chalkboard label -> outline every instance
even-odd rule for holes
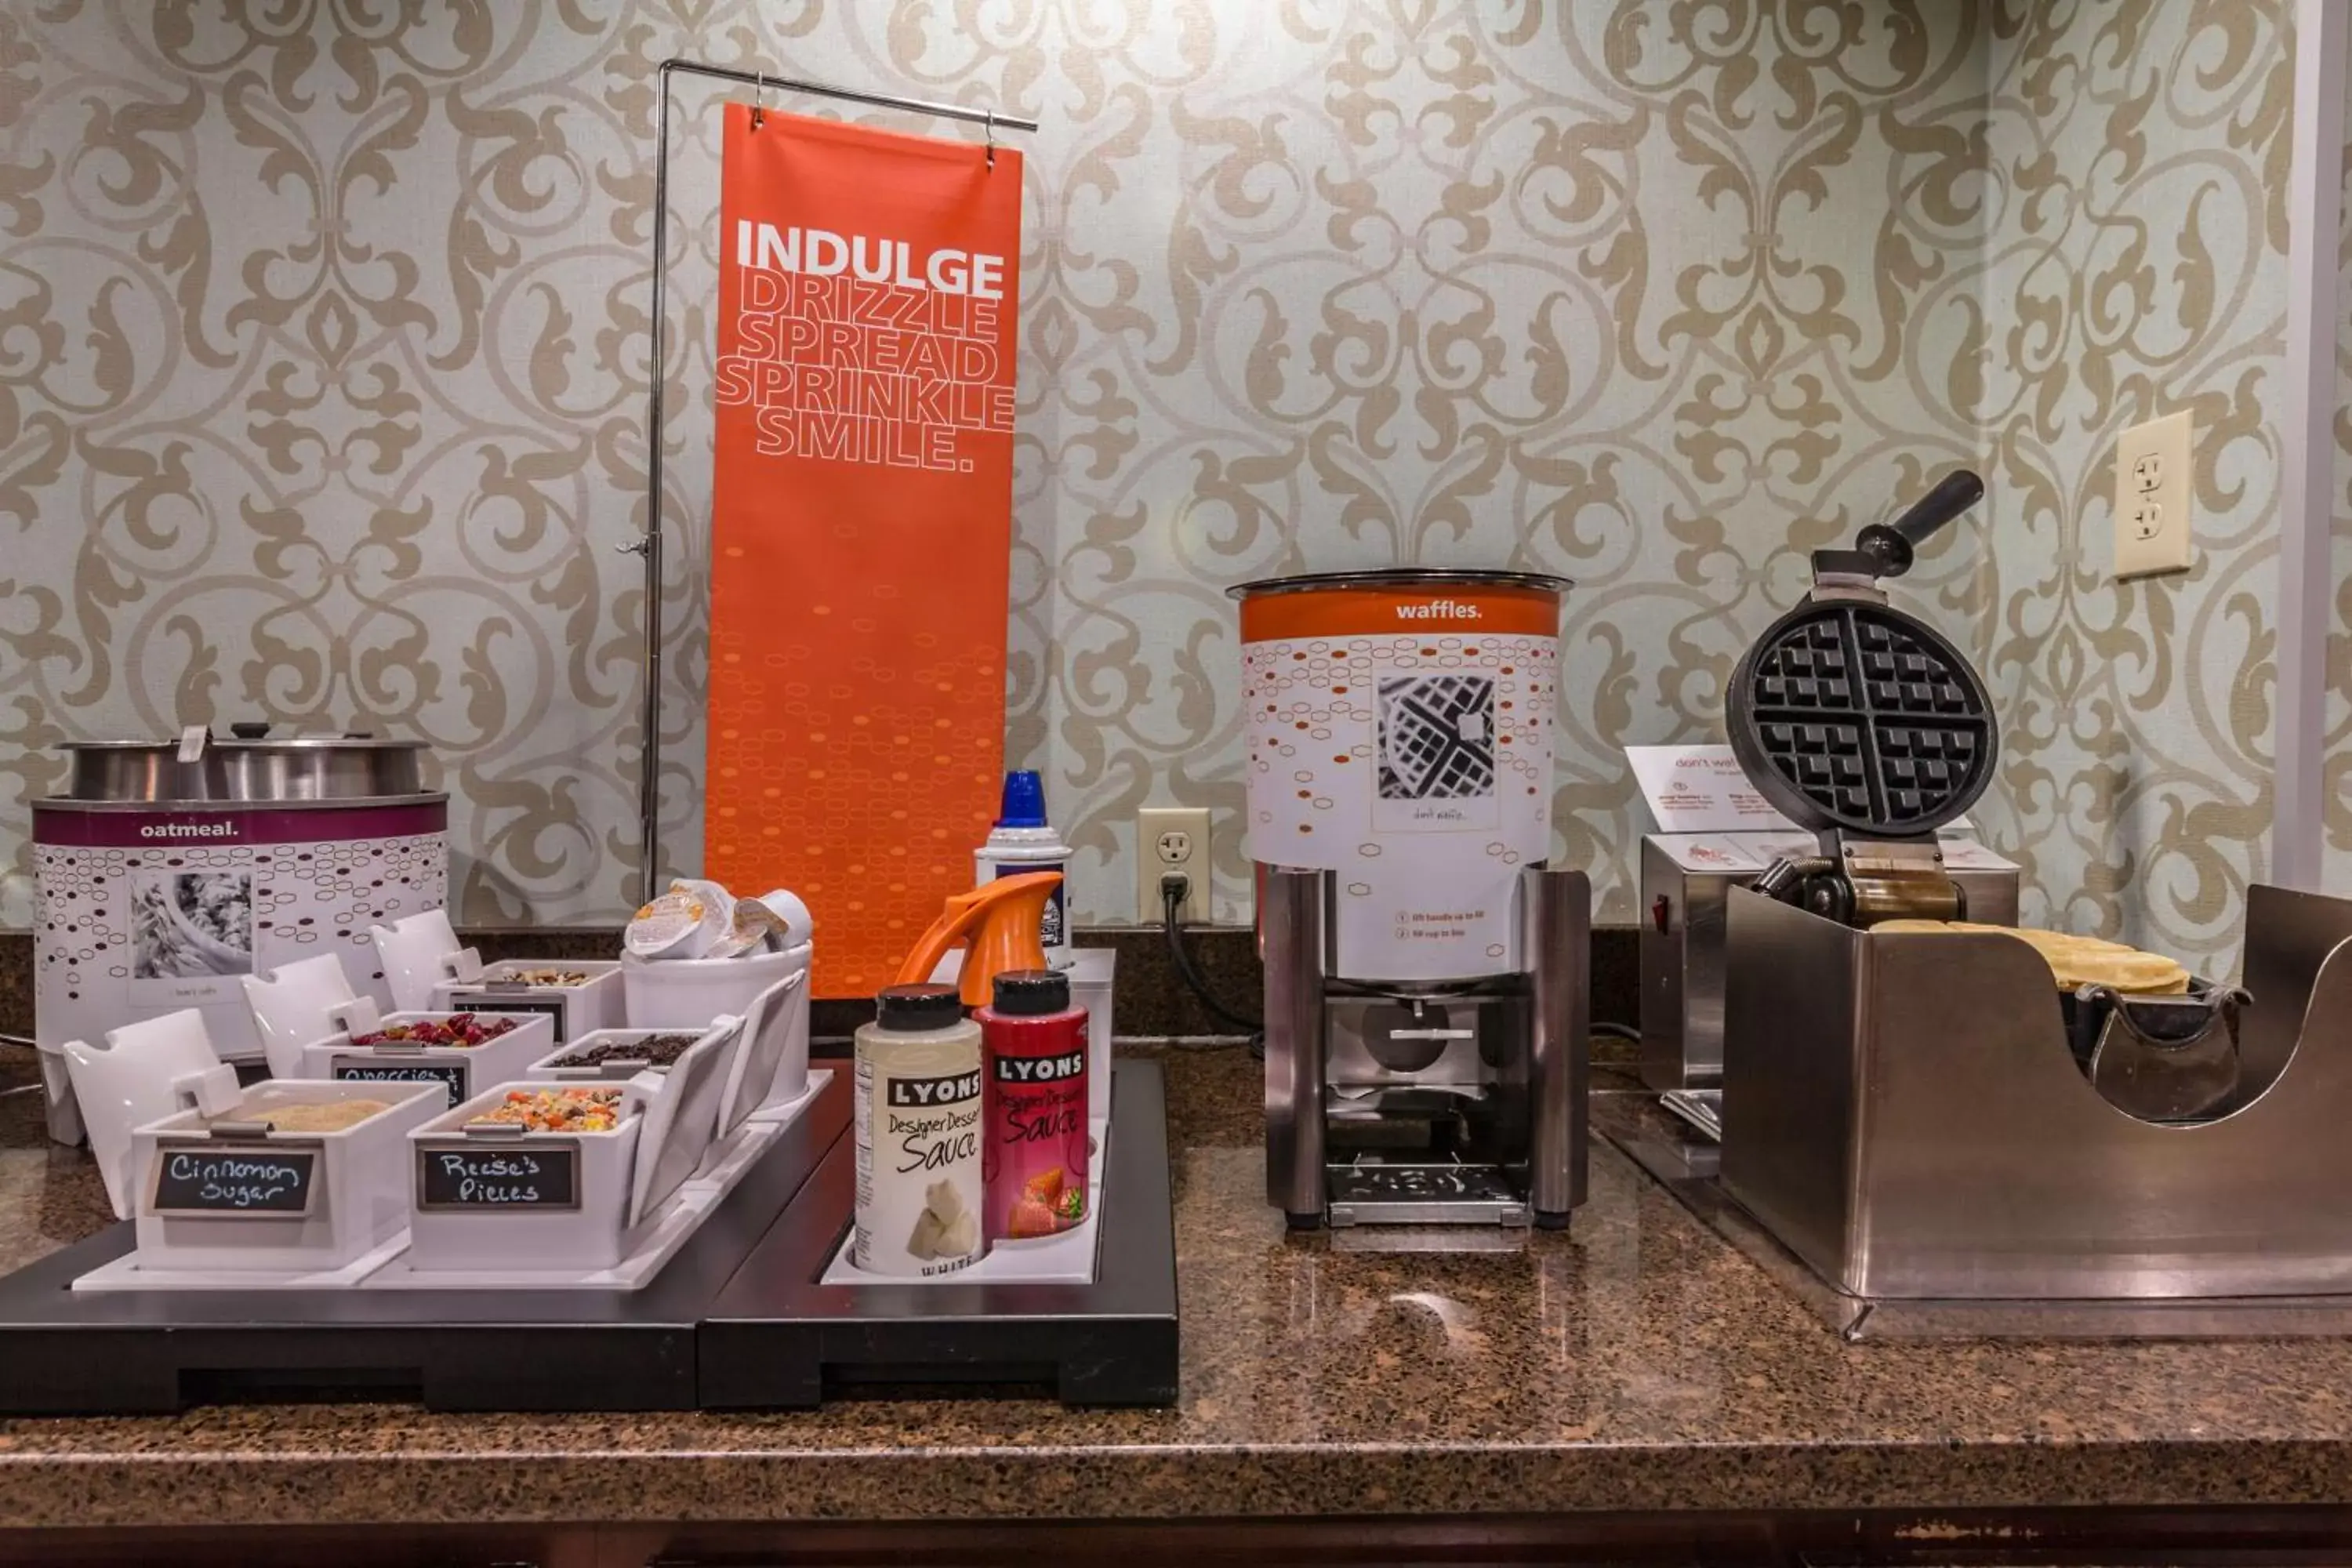
[[[438,1082],[444,1084],[452,1108],[467,1099],[469,1064],[462,1061],[408,1061],[364,1057],[337,1056],[331,1060],[331,1079],[335,1081]]]
[[[579,1206],[580,1147],[577,1142],[515,1140],[425,1144],[418,1147],[417,1207],[426,1212],[479,1212],[498,1210],[576,1210]]]
[[[315,1197],[319,1150],[202,1141],[159,1143],[155,1158],[155,1179],[150,1212],[171,1215],[300,1217],[310,1215]]]

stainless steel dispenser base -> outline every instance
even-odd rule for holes
[[[1531,868],[1519,875],[1521,946],[1532,967],[1523,973],[1393,994],[1330,976],[1331,879],[1328,872],[1270,868],[1263,883],[1268,1198],[1296,1228],[1402,1224],[1562,1228],[1585,1194],[1590,882],[1581,872]],[[1459,1129],[1478,1157],[1465,1157],[1436,1130]]]

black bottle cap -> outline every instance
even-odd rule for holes
[[[1039,1016],[1066,1012],[1072,1005],[1069,981],[1066,973],[1051,970],[1024,970],[1002,973],[994,977],[992,1009],[999,1014],[1013,1016]]]
[[[914,1033],[946,1028],[962,1021],[963,1010],[957,988],[947,984],[921,984],[887,987],[877,994],[877,1022],[882,1028]]]

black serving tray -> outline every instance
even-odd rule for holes
[[[855,1194],[855,1138],[843,1137],[712,1303],[698,1338],[701,1402],[706,1408],[814,1407],[834,1394],[877,1384],[1051,1384],[1065,1403],[1078,1405],[1163,1405],[1175,1402],[1178,1380],[1178,1309],[1164,1085],[1159,1063],[1120,1060],[1114,1064],[1108,1164],[1101,1186],[1096,1279],[1087,1284],[994,1282],[825,1285],[820,1279],[849,1226]]]
[[[126,1222],[0,1279],[0,1415],[172,1414],[201,1404],[293,1400],[407,1399],[441,1411],[625,1411],[693,1409],[698,1402],[696,1338],[705,1310],[799,1191],[848,1125],[851,1076],[837,1067],[812,1106],[791,1123],[650,1284],[638,1290],[398,1290],[70,1292],[72,1279],[133,1249],[134,1226]]]

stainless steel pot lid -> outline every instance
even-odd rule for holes
[[[1381,569],[1300,574],[1254,581],[1226,589],[1227,595],[1237,600],[1269,595],[1333,589],[1393,589],[1421,591],[1454,587],[1517,588],[1563,594],[1574,586],[1572,580],[1549,574],[1519,572],[1427,568],[1388,568]]]

